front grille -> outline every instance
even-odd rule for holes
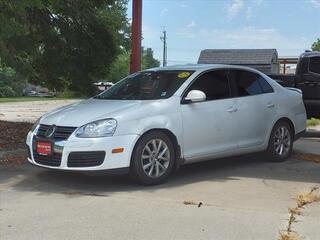
[[[56,126],[56,129],[52,137],[53,138],[56,140],[67,140],[70,135],[75,131],[76,127],[70,127]],[[45,134],[49,127],[52,127],[49,125],[40,124],[40,125],[37,132],[36,136],[39,137],[45,137]]]
[[[71,152],[68,157],[67,167],[90,167],[97,166],[101,165],[104,161],[105,156],[105,152],[103,151],[93,151],[89,152]]]
[[[54,153],[50,156],[41,155],[37,153],[35,152],[37,151],[33,151],[33,155],[34,159],[35,162],[41,164],[41,165],[52,166],[56,167],[60,166],[61,162],[62,154],[60,153]]]

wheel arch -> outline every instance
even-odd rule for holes
[[[178,139],[174,133],[168,129],[164,128],[153,128],[144,132],[137,140],[134,146],[133,150],[131,154],[130,165],[133,160],[133,154],[140,140],[147,134],[154,131],[159,131],[167,135],[172,142],[172,143],[174,146],[175,153],[176,159],[174,167],[176,169],[180,168],[179,167],[183,162],[181,147],[178,141]]]
[[[275,122],[274,126],[278,123],[283,121],[287,123],[288,123],[291,128],[292,137],[294,138],[295,136],[295,128],[294,124],[292,120],[286,117],[283,117],[279,119]]]
[[[289,157],[291,153],[295,135],[295,129],[293,121],[290,118],[286,117],[282,117],[275,121],[270,133],[268,142],[266,150],[267,157],[268,161],[272,161],[277,162],[283,161]],[[275,153],[274,144],[272,137],[273,137],[273,132],[274,132],[276,128],[275,127],[280,123],[285,123],[289,125],[291,134],[292,136],[290,148],[287,153],[284,153],[287,155],[278,155],[278,153]]]

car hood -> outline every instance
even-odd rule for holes
[[[40,123],[50,125],[54,124],[60,126],[68,126],[79,127],[90,122],[101,119],[109,118],[113,118],[117,116],[120,112],[125,110],[136,106],[141,104],[141,101],[137,100],[110,100],[92,99],[83,101],[69,105],[59,108],[47,113],[41,118]]]

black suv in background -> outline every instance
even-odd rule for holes
[[[320,52],[305,51],[307,52],[301,54],[297,66],[295,75],[270,75],[268,76],[276,80],[281,84],[286,87],[292,87],[297,88],[302,90],[303,94],[304,101],[307,111],[308,117],[320,117]]]
[[[303,92],[304,102],[307,109],[308,115],[316,117],[320,117],[320,52],[306,52],[300,56],[296,71],[295,82],[295,87],[301,89]]]

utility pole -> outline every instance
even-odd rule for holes
[[[141,43],[142,29],[141,31],[142,25],[142,0],[133,0],[132,3],[133,4],[132,11],[132,34],[130,64],[130,73],[132,73],[137,72],[141,70]]]
[[[166,34],[166,30],[163,31],[163,36],[159,38],[163,41],[163,66],[166,66],[167,64],[167,41],[166,43],[167,38]]]

